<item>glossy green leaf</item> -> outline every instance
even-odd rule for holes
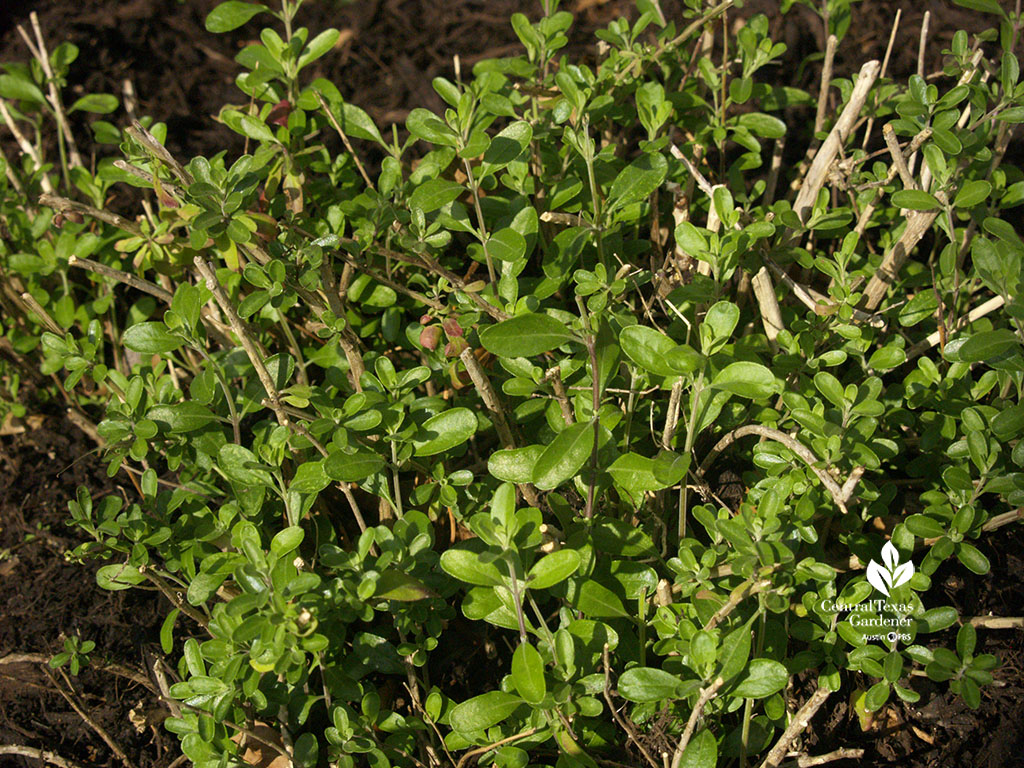
[[[96,114],[108,114],[116,110],[119,104],[117,97],[110,94],[89,94],[76,100],[67,111],[72,112],[80,110]]]
[[[648,667],[632,667],[624,672],[620,676],[616,687],[620,695],[627,700],[637,702],[652,702],[668,700],[676,697],[680,684],[679,677],[660,669]]]
[[[454,408],[431,417],[422,426],[413,440],[416,456],[431,456],[439,454],[464,443],[475,433],[477,426],[477,419],[473,412],[465,408]]]
[[[300,545],[304,538],[305,533],[301,526],[296,525],[283,529],[276,534],[271,541],[270,549],[272,553],[280,557],[293,551]]]
[[[667,160],[660,153],[644,153],[632,162],[618,174],[610,189],[607,202],[609,211],[644,200],[660,186],[666,177],[668,166]]]
[[[426,180],[415,189],[409,199],[409,204],[412,209],[418,209],[426,213],[430,213],[439,209],[457,199],[466,190],[461,184],[441,178]]]
[[[171,405],[162,405],[151,408],[146,414],[146,418],[158,423],[167,427],[173,432],[188,432],[200,429],[217,420],[217,416],[208,408],[195,401],[187,401]]]
[[[544,673],[544,665],[541,655],[533,645],[528,642],[521,642],[514,652],[511,665],[511,675],[513,684],[521,697],[528,703],[535,705],[540,704],[546,695],[547,689]]]
[[[266,10],[265,6],[236,0],[229,0],[216,6],[206,17],[205,24],[207,31],[215,33],[221,33],[233,30],[243,25],[256,15]]]
[[[760,364],[746,361],[737,361],[726,366],[713,377],[709,387],[726,391],[739,396],[754,399],[767,397],[776,391],[777,387],[774,376],[768,368]]]
[[[451,576],[467,583],[482,586],[499,586],[505,583],[496,565],[483,559],[479,553],[464,549],[448,549],[440,556],[440,563],[443,570]]]
[[[911,210],[922,211],[936,210],[941,208],[941,204],[935,196],[923,190],[912,190],[904,189],[893,193],[891,199],[893,205]]]
[[[581,422],[568,427],[560,432],[539,457],[534,467],[533,482],[540,490],[552,490],[577,474],[590,457],[594,444],[594,428],[590,423]]]
[[[992,359],[1019,343],[1016,334],[1012,331],[1006,328],[989,331],[978,332],[969,337],[959,348],[957,355],[958,359],[963,362],[978,362]]]
[[[625,328],[621,331],[619,339],[619,346],[631,361],[645,370],[660,376],[670,376],[677,375],[674,367],[669,364],[667,357],[677,347],[677,343],[664,334],[651,327],[639,325],[633,325]]]
[[[736,697],[747,698],[764,698],[784,688],[788,680],[789,676],[785,666],[777,661],[762,658],[752,660],[740,678],[732,692]]]
[[[179,348],[185,342],[180,337],[169,332],[163,322],[144,322],[133,325],[126,329],[122,335],[122,342],[128,349],[145,354],[165,354]]]
[[[508,718],[522,703],[522,699],[517,696],[501,691],[492,691],[472,698],[455,706],[448,717],[453,730],[467,732],[484,730]]]
[[[699,731],[692,739],[684,751],[680,759],[678,768],[715,768],[718,764],[718,747],[716,739],[713,733],[706,728]]]
[[[619,597],[597,581],[589,580],[582,584],[578,592],[576,608],[589,618],[614,618],[628,616]]]
[[[958,191],[954,200],[954,206],[958,208],[963,208],[972,207],[982,202],[988,197],[992,190],[992,184],[985,180],[978,179],[970,181],[964,183]]]
[[[534,469],[537,461],[544,451],[546,446],[538,445],[530,445],[522,448],[503,450],[492,453],[488,460],[488,472],[498,480],[520,484],[532,482]]]
[[[524,314],[509,319],[495,325],[489,326],[480,332],[480,340],[485,349],[494,354],[505,357],[527,357],[536,356],[576,339],[575,335],[561,322],[547,315],[537,314]]]
[[[342,482],[358,482],[380,471],[386,464],[383,458],[368,451],[358,451],[353,454],[347,454],[337,450],[332,450],[324,463],[324,470],[331,479]]]
[[[124,590],[145,582],[146,578],[136,567],[123,563],[103,566],[97,570],[96,577],[97,584],[103,589],[113,591]]]
[[[545,589],[560,583],[576,572],[580,564],[580,556],[574,549],[562,549],[545,555],[532,566],[529,571],[526,586],[530,589]]]
[[[391,600],[403,602],[411,602],[435,596],[435,593],[418,579],[406,573],[395,568],[387,568],[378,578],[373,596],[378,599]]]

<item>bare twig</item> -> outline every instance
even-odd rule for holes
[[[456,768],[463,768],[467,761],[473,757],[480,755],[504,745],[518,741],[533,735],[538,731],[538,728],[533,727],[512,736],[506,737],[486,746],[476,748],[464,753],[456,765]]]
[[[819,684],[819,686],[808,700],[798,711],[787,728],[761,764],[760,768],[777,768],[785,757],[790,745],[809,725],[813,717],[831,694],[830,690]]]
[[[155,693],[159,693],[152,682],[142,674],[122,665],[98,659],[90,659],[89,667],[125,678],[145,687]],[[49,665],[50,657],[44,654],[28,653],[10,653],[0,658],[0,666],[10,664],[31,663]]]
[[[861,67],[856,84],[845,107],[816,155],[807,174],[802,183],[793,208],[802,221],[807,222],[815,201],[828,176],[828,172],[840,149],[852,131],[870,91],[878,76],[880,65],[876,59],[866,63]]]
[[[1024,628],[1024,617],[976,616],[971,618],[967,621],[973,626],[989,629],[1007,629]]]
[[[675,434],[679,419],[681,398],[683,387],[683,377],[677,377],[673,384],[671,391],[666,422],[661,442],[663,450],[671,450],[671,442]]]
[[[766,268],[762,266],[758,272],[752,279],[753,290],[757,300],[765,332],[770,344],[775,345],[775,341],[780,331],[784,329],[783,320],[771,278]]]
[[[902,13],[902,9],[897,9],[882,64],[879,77],[884,80],[887,69],[896,38]],[[865,151],[869,143],[874,124],[874,116],[868,118],[861,147]]]
[[[472,348],[467,346],[459,356],[484,403],[492,417],[495,429],[504,448],[511,449],[517,447],[503,406],[486,373],[475,356]],[[530,506],[539,507],[539,498],[533,486],[527,483],[517,485]]]
[[[865,750],[861,748],[840,748],[828,753],[816,756],[806,755],[801,755],[795,760],[788,761],[782,764],[782,768],[812,768],[815,766],[823,765],[833,761],[851,759],[858,759],[862,758]]]
[[[918,188],[916,183],[912,176],[895,133],[892,123],[887,123],[883,128],[883,137],[893,161],[893,165],[902,180],[905,189],[914,190]]]
[[[720,453],[737,440],[747,435],[756,435],[780,442],[804,461],[829,492],[840,509],[844,513],[848,512],[847,504],[852,496],[855,484],[847,483],[841,488],[827,471],[817,467],[820,461],[811,450],[790,435],[775,429],[753,424],[736,428],[724,436],[709,452],[698,469],[698,476],[703,477],[707,470]],[[857,473],[855,469],[850,478]]]
[[[84,706],[80,704],[74,694],[67,691],[60,685],[46,665],[40,667],[42,672],[50,681],[53,686],[89,727],[93,729],[108,746],[126,768],[135,768],[134,764],[119,745],[104,728],[100,725],[85,711]]]
[[[166,165],[182,184],[189,186],[195,181],[186,170],[154,136],[138,121],[133,121],[132,125],[125,128],[125,132],[155,158]]]
[[[962,320],[962,325],[968,324],[1005,305],[1005,298],[1001,295],[990,299],[970,311]],[[938,344],[941,339],[941,333],[936,331],[920,342],[907,350],[907,360],[912,359]]]
[[[691,712],[683,733],[672,757],[671,768],[678,768],[684,752],[691,739],[705,707],[717,694],[718,690],[724,685],[724,679],[719,675],[708,687],[701,689],[694,707]]]
[[[834,35],[830,34],[827,39],[824,61],[814,126],[814,133],[817,134],[823,130],[828,101],[828,94],[832,76],[833,65],[838,42],[838,38]]]
[[[603,696],[610,712],[617,723],[627,735],[628,739],[634,743],[648,763],[653,768],[662,768],[659,764],[649,753],[639,739],[635,728],[628,719],[623,717],[615,706],[611,696],[610,659],[609,646],[606,642],[602,651],[604,679]]]
[[[747,598],[766,590],[772,584],[771,580],[763,578],[761,579],[749,579],[732,590],[728,599],[706,622],[703,629],[708,630],[714,629],[721,621],[730,615],[735,608]]]
[[[13,755],[42,761],[58,767],[56,768],[86,768],[81,764],[70,759],[63,757],[52,751],[17,745],[0,745],[0,755]]]
[[[60,336],[64,336],[64,331],[41,305],[32,294],[27,291],[21,294],[21,298],[31,311],[38,316],[42,323],[50,332]]]
[[[143,236],[139,225],[117,214],[59,196],[50,194],[42,194],[38,200],[41,205],[52,208],[62,213],[70,212],[87,216],[102,221],[136,236]]]
[[[347,135],[334,115],[322,94],[320,92],[316,92],[317,97],[322,108],[329,121],[339,135],[346,149],[349,153],[368,188],[375,189],[375,186],[364,168],[362,163],[359,157],[354,150]]]
[[[554,366],[546,372],[545,379],[551,382],[553,392],[558,403],[564,421],[567,426],[571,426],[574,422],[574,416],[572,407],[568,399],[567,393],[561,377],[561,371],[559,366]]]

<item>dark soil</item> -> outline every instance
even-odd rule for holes
[[[0,742],[47,748],[92,767],[122,764],[102,738],[69,706],[36,662],[11,663],[8,654],[52,654],[61,650],[60,632],[96,642],[95,656],[128,667],[147,679],[146,664],[159,649],[157,632],[168,607],[163,599],[139,590],[109,593],[95,587],[94,566],[67,565],[62,554],[79,543],[78,533],[65,527],[66,501],[82,483],[96,496],[113,492],[132,497],[134,490],[124,474],[108,479],[89,439],[63,418],[58,409],[35,398],[28,407],[43,420],[27,422],[25,433],[0,437]],[[232,59],[257,33],[258,20],[226,36],[207,33],[201,21],[218,0],[5,0],[0,0],[0,61],[25,60],[27,53],[15,29],[36,9],[51,45],[66,38],[82,49],[71,75],[71,96],[93,91],[122,94],[126,77],[131,79],[138,101],[137,112],[168,123],[168,147],[179,157],[241,151],[243,140],[211,119],[223,104],[245,101],[233,84],[237,68]],[[479,59],[515,53],[519,46],[507,19],[516,10],[536,18],[541,4],[533,0],[357,0],[308,0],[299,21],[314,31],[331,25],[343,30],[342,44],[307,72],[334,80],[346,98],[366,109],[385,132],[415,107],[442,108],[429,80],[437,75],[451,76],[456,53],[466,71]],[[841,747],[864,747],[863,766],[1024,766],[1024,633],[1019,630],[979,630],[979,650],[1002,658],[995,685],[984,690],[981,708],[972,712],[944,689],[924,690],[921,709],[891,702],[866,733],[846,703],[850,690],[833,696],[817,717],[804,745],[813,755]],[[907,1],[863,0],[854,6],[855,22],[837,54],[836,76],[850,76],[866,59],[883,57],[897,7],[903,14],[888,71],[895,78],[917,72],[918,40],[925,11],[932,12],[924,65],[925,73],[941,69],[941,53],[959,27],[974,33],[987,27],[985,18],[940,0]],[[160,706],[147,687],[94,667],[69,680],[77,702],[139,768],[166,767],[178,757],[176,739],[158,726],[135,730],[128,712],[146,713]],[[951,562],[937,573],[929,597],[936,604],[952,604],[965,615],[1019,615],[1024,604],[1024,532],[1019,528],[985,538],[979,545],[992,560],[992,574],[978,578]],[[799,66],[806,56],[823,48],[821,21],[802,5],[781,17],[775,0],[751,0],[735,17],[766,12],[775,38],[791,49],[776,76],[816,93],[818,63]],[[635,14],[628,0],[569,0],[563,5],[577,15],[569,48],[574,54],[593,55],[594,31],[622,13]],[[665,14],[678,19],[681,0],[661,0]],[[1,766],[30,764],[20,758],[0,757]],[[88,148],[86,127],[77,125],[80,145]],[[952,646],[952,629],[935,640]],[[67,691],[69,683],[56,672],[54,680]],[[0,138],[10,150],[6,130],[0,130]]]

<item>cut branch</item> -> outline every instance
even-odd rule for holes
[[[808,727],[813,717],[831,694],[830,690],[819,684],[819,686],[805,704],[797,712],[790,724],[762,762],[760,768],[778,768],[793,741]]]

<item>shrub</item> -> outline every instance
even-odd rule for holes
[[[1024,497],[1020,272],[1024,245],[1008,218],[1024,198],[1022,172],[1004,160],[1024,103],[1014,50],[1022,20],[975,0],[1000,26],[972,41],[958,32],[939,78],[887,81],[876,61],[830,83],[842,105],[830,122],[823,97],[812,132],[793,127],[814,97],[764,74],[785,51],[756,15],[720,44],[729,2],[670,22],[652,0],[638,0],[639,19],[609,24],[596,66],[560,57],[572,16],[551,6],[538,22],[511,18],[525,52],[432,82],[448,108],[440,115],[418,108],[388,137],[331,83],[304,73],[339,37],[294,26],[299,3],[285,0],[280,11],[225,1],[206,20],[214,32],[277,16],[237,58],[249,107],[224,107],[218,120],[247,139],[247,154],[175,160],[163,147],[165,125],[91,123],[96,140],[118,143],[125,159],[84,168],[61,129],[59,168],[37,155],[5,167],[3,270],[9,305],[22,294],[26,312],[8,323],[10,345],[63,378],[79,409],[106,408],[97,428],[110,474],[128,471],[138,496],[93,499],[84,487],[69,505],[72,523],[91,537],[71,557],[108,559],[97,575],[105,589],[156,588],[173,604],[159,639],[178,660],[166,723],[196,766],[236,764],[248,745],[299,765],[595,765],[599,760],[702,768],[760,757],[775,766],[826,698],[848,680],[861,712],[920,697],[911,676],[920,669],[976,706],[998,660],[976,652],[974,626],[962,622],[953,651],[925,640],[961,620],[931,588],[930,576],[947,559],[983,575],[990,565],[972,541],[1015,518]],[[0,86],[13,126],[67,122],[40,66],[7,65]],[[114,184],[140,188],[146,214],[132,219],[103,209]],[[811,143],[804,162],[782,162],[786,139]],[[723,466],[737,472],[743,489],[730,498],[716,480]],[[50,56],[57,84],[75,55],[65,44]],[[117,99],[94,94],[73,106],[107,113]],[[850,20],[837,11],[832,30],[841,36]]]

